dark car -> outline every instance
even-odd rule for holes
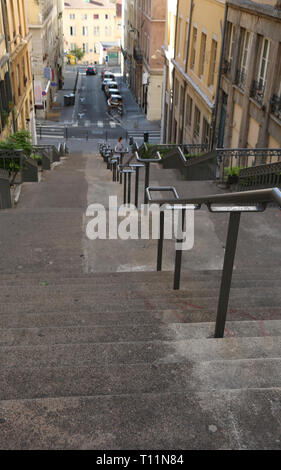
[[[93,66],[88,66],[86,69],[86,75],[96,75],[97,73],[96,68]]]
[[[110,98],[108,100],[108,106],[115,107],[122,106],[123,108],[123,100],[121,95],[119,94],[112,94]]]
[[[118,83],[114,81],[109,81],[105,86],[104,90],[107,97],[108,97],[110,93],[109,94],[109,89],[113,89],[118,90]],[[120,94],[118,93],[120,92],[116,93],[116,94]]]
[[[108,82],[112,82],[112,78],[109,78],[105,77],[102,82],[102,87],[101,85],[102,90],[105,90],[105,87]]]

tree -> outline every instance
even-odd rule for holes
[[[81,48],[77,48],[75,49],[70,51],[71,54],[76,57],[77,61],[79,61],[83,58],[85,54]]]

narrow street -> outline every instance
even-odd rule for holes
[[[121,73],[120,67],[111,67],[110,69],[115,75],[124,104],[124,113],[122,117],[116,114],[112,116],[108,114],[106,97],[101,88],[101,72],[103,67],[97,67],[98,71],[98,75],[86,76],[86,66],[66,66],[65,71],[64,89],[59,92],[57,100],[62,104],[59,122],[43,121],[38,121],[38,129],[37,133],[46,137],[64,137],[65,133],[64,128],[67,127],[67,131],[68,137],[86,137],[92,139],[96,139],[107,138],[115,140],[121,135],[126,138],[130,135],[134,136],[138,142],[142,142],[144,132],[149,132],[150,141],[154,143],[160,143],[160,121],[155,121],[151,122],[147,120],[145,115],[136,103],[131,91],[123,81]],[[77,71],[79,71],[75,103],[75,106],[64,106],[64,96],[73,92]],[[38,131],[41,123],[42,129]]]

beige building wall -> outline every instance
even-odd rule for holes
[[[229,0],[226,26],[225,47],[223,53],[223,67],[220,85],[220,104],[218,112],[217,126],[218,146],[229,147],[235,141],[237,147],[256,147],[263,148],[272,147],[277,148],[281,147],[281,10],[281,4],[276,1],[248,1],[246,5],[242,0]],[[238,142],[236,136],[236,119],[235,110],[238,104],[242,110],[242,116]],[[222,100],[227,103],[224,110],[221,104]],[[224,121],[224,112],[227,117]]]
[[[223,26],[225,10],[225,2],[216,0],[179,0],[178,5],[176,39],[175,57],[172,61],[175,68],[173,88],[173,107],[170,140],[179,143],[197,144],[204,143],[211,145],[217,86],[219,74],[220,54],[223,36]]]
[[[83,0],[71,0],[65,2],[64,15],[64,48],[67,53],[76,48],[81,48],[85,53],[82,62],[86,64],[104,63],[105,57],[112,52],[119,52],[121,41],[122,26],[121,23],[121,4],[120,0],[116,3],[106,0],[93,3],[95,4],[88,3]],[[103,44],[108,44],[107,50],[103,50]]]
[[[6,11],[1,13],[3,20],[6,19],[5,24],[1,22],[2,34],[5,26],[7,37],[7,50],[9,57],[9,63],[11,82],[11,93],[12,99],[9,104],[11,111],[11,115],[9,121],[7,122],[8,132],[24,129],[29,129],[35,141],[34,128],[33,98],[32,79],[30,57],[30,50],[31,36],[29,32],[26,17],[25,3],[24,0],[11,0],[6,3]],[[3,78],[3,73],[8,70],[6,63],[3,70],[1,66],[1,78]],[[2,52],[3,50],[3,39],[2,41]],[[3,61],[2,54],[0,60]]]
[[[49,118],[48,114],[51,113],[52,107],[57,91],[62,86],[63,62],[62,37],[63,3],[59,0],[49,0],[43,1],[39,0],[27,0],[27,15],[29,27],[32,37],[32,50],[31,55],[32,71],[34,83],[36,118],[41,119]]]

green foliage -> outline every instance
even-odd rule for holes
[[[185,154],[185,158],[198,157],[202,156],[203,154],[203,152],[198,152],[200,153],[191,153]]]
[[[24,154],[28,157],[33,158],[37,160],[37,156],[33,153],[33,146],[31,142],[31,136],[29,132],[25,130],[22,130],[8,136],[6,140],[0,140],[0,150],[11,152],[11,153],[16,150],[23,150]],[[9,173],[9,175],[14,174],[14,179],[20,169],[20,158],[14,157],[15,158],[10,158],[0,158],[0,169],[6,169]]]
[[[225,166],[224,171],[227,176],[239,176],[240,170],[244,168],[242,167],[235,166],[231,168],[230,167],[226,167]]]
[[[1,140],[0,143],[0,151],[1,149],[8,150],[23,150],[25,154],[25,155],[29,157],[33,151],[33,146],[31,142],[31,136],[29,132],[25,130],[22,130],[8,136],[6,140]]]
[[[85,54],[81,48],[77,48],[75,49],[70,51],[70,53],[74,56],[75,56],[78,61],[82,60],[82,58],[83,58]]]

